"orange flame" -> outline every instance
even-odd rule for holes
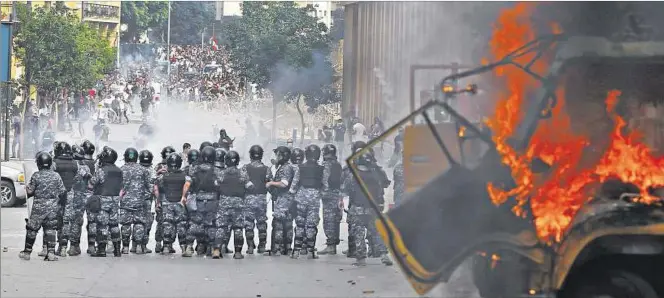
[[[540,124],[525,152],[518,152],[506,142],[514,133],[523,116],[521,111],[528,107],[524,96],[538,88],[536,81],[523,71],[513,67],[500,67],[493,73],[505,83],[505,90],[499,96],[493,117],[487,120],[487,125],[493,130],[493,140],[503,163],[510,168],[516,187],[507,191],[489,182],[487,189],[492,202],[498,205],[506,202],[510,198],[514,198],[517,203],[513,210],[519,216],[526,216],[523,207],[529,203],[538,237],[545,242],[560,241],[578,211],[592,196],[591,188],[611,178],[636,185],[640,190],[639,202],[652,203],[660,200],[647,192],[654,187],[664,186],[664,158],[655,158],[647,146],[637,141],[637,133],[622,134],[626,122],[613,112],[621,92],[610,91],[606,100],[607,111],[613,116],[615,127],[610,137],[609,147],[598,161],[590,165],[580,166],[584,149],[590,142],[589,137],[573,132],[569,116],[564,111],[565,104],[563,87],[556,90],[558,102],[552,111],[552,117],[545,122]],[[502,12],[497,21],[490,47],[495,58],[502,58],[535,37],[528,16],[532,14],[535,4],[530,3],[519,3],[513,8]],[[537,158],[553,166],[546,176],[533,174],[531,163]],[[542,73],[548,66],[543,58],[533,64],[533,72]],[[526,63],[533,58],[534,53],[516,59],[517,63]],[[552,24],[552,32],[557,33],[563,32],[559,25]]]

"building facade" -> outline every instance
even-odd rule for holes
[[[322,23],[326,24],[329,30],[332,23],[332,19],[331,12],[337,8],[337,2],[333,1],[295,1],[296,4],[302,7],[310,5],[316,10],[312,14],[319,19]],[[216,20],[221,20],[225,17],[231,17],[242,16],[242,6],[241,8],[242,1],[216,1],[215,5],[216,9]]]
[[[112,47],[117,47],[119,43],[120,31],[121,5],[121,1],[63,1],[66,7],[72,10],[81,21],[89,24],[90,26],[99,30],[103,37],[107,39]],[[0,9],[2,20],[8,19],[12,11],[12,2],[19,2],[17,1],[0,1]],[[23,69],[18,65],[12,56],[12,79],[19,77],[23,74]],[[54,5],[55,1],[29,1],[33,7],[40,7]],[[26,4],[28,1],[19,1]]]

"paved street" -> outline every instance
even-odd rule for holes
[[[38,235],[31,261],[19,260],[18,254],[24,247],[26,207],[3,208],[1,212],[1,243],[2,297],[239,297],[398,297],[417,296],[396,266],[388,267],[381,264],[379,259],[370,259],[367,267],[359,268],[351,266],[352,260],[342,255],[332,256],[322,256],[317,260],[302,258],[295,260],[285,257],[246,256],[244,260],[233,260],[230,255],[220,261],[200,257],[182,258],[179,253],[170,256],[154,255],[124,255],[120,258],[108,257],[104,259],[92,258],[86,255],[62,258],[57,262],[43,262],[36,254],[41,249],[42,233]],[[233,125],[236,121],[229,117],[217,117],[208,113],[195,112],[183,112],[182,107],[163,108],[158,120],[159,125],[156,138],[149,146],[158,162],[158,149],[167,144],[173,144],[179,151],[181,142],[189,141],[195,146],[201,141],[211,137],[211,122],[227,127],[230,133],[239,135],[243,129]],[[112,125],[110,140],[112,144],[130,144],[138,128],[137,124]],[[460,294],[467,292],[469,282],[466,278],[453,282],[449,287],[433,290],[430,296],[457,297],[474,297]],[[325,240],[321,223],[317,245],[321,249]],[[342,240],[347,237],[345,217],[342,223]],[[346,241],[342,242],[339,251],[347,247]],[[120,156],[124,149],[117,147]],[[155,248],[153,241],[148,246]],[[85,229],[82,239],[86,239]],[[176,117],[183,114],[189,117]]]

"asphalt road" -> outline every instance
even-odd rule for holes
[[[56,262],[44,262],[36,254],[41,249],[42,233],[38,235],[31,261],[19,260],[18,253],[23,249],[25,233],[24,218],[28,215],[25,207],[1,209],[1,241],[3,248],[0,261],[2,297],[221,297],[409,297],[416,296],[397,266],[387,267],[381,264],[379,259],[368,259],[368,266],[358,268],[350,264],[354,261],[340,254],[335,256],[322,256],[315,261],[302,258],[295,260],[285,257],[247,256],[242,260],[233,260],[230,255],[220,261],[204,257],[182,258],[178,247],[177,253],[169,256],[155,255],[125,255],[121,257],[93,258],[86,255],[61,258]],[[460,274],[447,286],[436,289],[428,296],[447,297],[475,297],[466,274]],[[209,125],[199,123],[209,115],[200,115],[195,120],[189,119],[189,123],[165,123],[166,133],[162,130],[159,135],[172,135],[173,131],[181,131],[180,127],[196,127],[200,130],[185,136],[191,138],[206,138],[209,134]],[[138,128],[138,124],[112,125],[111,142],[117,144],[130,143]],[[325,240],[321,223],[316,245],[321,249]],[[155,149],[166,144],[162,137],[151,144]],[[344,218],[341,229],[343,239],[347,237],[347,226]],[[347,243],[343,240],[338,252],[347,247]],[[172,116],[165,113],[159,116],[173,120]],[[81,239],[86,239],[85,228]],[[154,241],[148,245],[154,249]],[[88,247],[83,243],[83,251]]]

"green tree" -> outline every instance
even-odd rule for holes
[[[177,1],[171,3],[171,44],[200,44],[201,40],[201,34],[206,27],[207,29],[206,36],[211,36],[212,24],[215,20],[215,11],[214,2],[192,1]],[[166,33],[167,23],[163,23],[163,29]]]
[[[115,49],[110,47],[108,40],[102,37],[98,31],[79,21],[75,15],[61,3],[57,2],[53,7],[40,7],[30,10],[26,5],[17,3],[17,7],[20,24],[18,31],[15,37],[15,52],[18,62],[31,74],[18,80],[26,89],[28,95],[28,86],[35,85],[41,90],[50,94],[62,88],[79,89],[92,87],[95,81],[100,78],[114,66]]]
[[[318,21],[316,17],[312,16],[313,6],[299,7],[293,2],[245,2],[242,5],[243,16],[223,23],[221,32],[223,43],[228,51],[234,64],[247,80],[271,92],[274,99],[273,123],[276,123],[276,104],[278,100],[297,101],[304,132],[303,116],[299,106],[300,101],[305,101],[310,108],[316,108],[319,104],[338,100],[331,88],[333,70],[329,60],[330,42],[326,26]],[[277,125],[272,125],[274,134]]]
[[[141,34],[146,33],[150,29],[155,30],[153,36],[162,34],[165,28],[168,17],[168,3],[163,1],[122,1],[121,6],[121,23],[127,25],[127,30],[121,34],[121,40],[124,42],[130,42],[135,41],[139,38]]]

